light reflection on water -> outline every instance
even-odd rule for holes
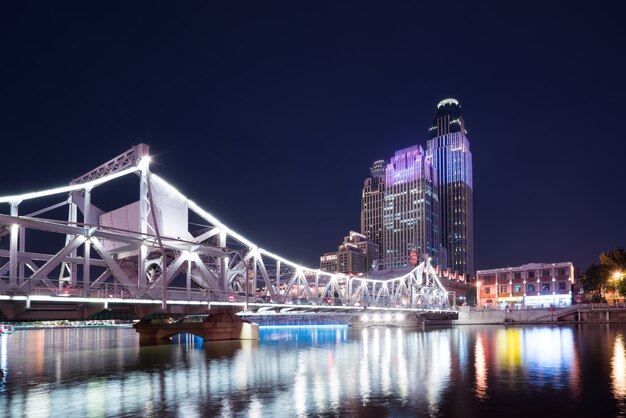
[[[611,369],[612,389],[614,397],[617,399],[620,411],[620,415],[623,416],[626,412],[626,351],[624,345],[624,338],[621,332],[617,334],[614,342],[613,351],[613,355],[611,361]]]
[[[474,351],[475,358],[475,362],[474,364],[476,377],[475,378],[475,388],[476,396],[480,399],[485,399],[487,390],[487,370],[485,350],[482,333],[478,333],[476,337],[476,343]]]
[[[5,372],[0,379],[0,413],[15,416],[254,416],[343,416],[347,415],[396,416],[414,415],[433,416],[543,416],[536,412],[595,416],[623,414],[626,397],[626,364],[623,327],[459,327],[414,331],[386,328],[358,330],[342,327],[295,328],[279,327],[261,329],[261,342],[245,341],[212,342],[202,346],[201,339],[185,335],[172,344],[140,348],[135,330],[118,328],[28,330],[0,337],[0,366]]]

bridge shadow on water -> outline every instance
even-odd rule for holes
[[[201,346],[203,352],[204,352],[207,359],[232,358],[242,351],[248,351],[256,348],[260,345],[258,340],[228,340],[226,341],[211,341],[207,342]]]
[[[201,338],[192,334],[182,333],[175,335],[169,340],[162,340],[155,343],[141,344],[138,353],[139,368],[148,370],[165,369],[174,365],[187,363],[193,351],[202,352],[207,360],[224,359],[231,359],[243,352],[250,352],[257,349],[262,345],[271,346],[289,344],[295,346],[331,346],[342,343],[347,343],[352,334],[348,326],[308,326],[304,327],[290,326],[272,326],[260,328],[260,340],[239,340],[205,341]],[[179,349],[172,350],[177,346]]]
[[[158,372],[181,367],[190,368],[197,366],[198,354],[202,353],[207,362],[223,359],[232,359],[236,357],[242,352],[251,352],[260,346],[259,341],[249,340],[204,341],[199,337],[189,334],[179,334],[170,341],[166,341],[156,344],[142,344],[138,352],[136,369]]]
[[[173,336],[168,340],[158,340],[154,342],[140,342],[141,351],[168,353],[172,353],[171,346],[184,346],[187,350],[196,350],[206,352],[208,358],[233,357],[239,350],[246,349],[250,349],[259,346],[260,342],[257,340],[231,340],[205,341],[201,337],[187,333],[180,333]]]
[[[153,342],[139,342],[142,348],[178,345],[184,346],[188,349],[194,349],[206,351],[210,356],[221,357],[236,353],[236,351],[244,348],[248,349],[257,347],[261,344],[272,344],[288,342],[293,343],[300,343],[308,345],[331,345],[348,341],[350,327],[346,325],[315,325],[305,326],[278,325],[274,326],[263,326],[259,327],[260,340],[231,340],[205,341],[201,337],[187,333],[179,333],[174,335],[169,339],[157,340]]]

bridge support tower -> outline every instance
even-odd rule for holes
[[[221,309],[211,310],[209,316],[205,318],[202,322],[171,322],[166,319],[155,319],[142,321],[134,325],[135,330],[140,334],[140,344],[155,344],[165,341],[170,340],[172,336],[181,333],[189,333],[200,337],[207,341],[230,340],[259,340],[259,329],[258,324],[242,319],[236,315],[234,309],[222,308]]]

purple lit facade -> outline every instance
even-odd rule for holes
[[[381,267],[385,269],[406,268],[411,251],[415,250],[419,256],[429,256],[433,265],[439,265],[440,238],[439,225],[439,203],[437,195],[437,173],[428,159],[422,146],[416,145],[396,152],[385,169],[383,216],[383,231],[381,252]]]

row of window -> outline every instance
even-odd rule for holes
[[[552,289],[551,283],[547,283],[535,284],[527,284],[526,286],[527,292],[535,292],[539,289],[542,291],[551,291]],[[566,282],[558,282],[555,290],[567,290]],[[512,293],[522,293],[522,285],[512,285]],[[509,293],[509,285],[500,285],[500,293]],[[484,287],[484,294],[488,295],[491,294],[491,287]]]
[[[532,270],[527,272],[526,278],[547,277],[551,277],[551,269],[541,270],[541,276],[536,276],[537,272]],[[556,276],[568,276],[567,269],[563,268],[558,268],[560,269],[556,269]],[[509,280],[509,273],[500,273],[498,276],[499,280]],[[490,275],[482,276],[482,280],[486,282],[492,281],[495,276]],[[522,272],[513,272],[513,279],[522,279]]]

